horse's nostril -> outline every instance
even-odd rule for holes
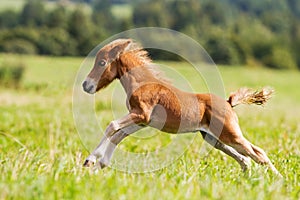
[[[87,82],[88,81],[84,81],[82,87],[83,85],[84,90],[86,88]]]
[[[94,86],[92,84],[88,89],[87,87],[87,92],[91,92],[93,90]]]

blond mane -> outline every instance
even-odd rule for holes
[[[136,63],[139,63],[139,67],[143,67],[149,72],[157,79],[162,82],[169,84],[173,83],[172,82],[169,78],[166,77],[164,72],[163,72],[158,69],[158,64],[153,63],[151,58],[149,57],[149,53],[138,43],[134,41],[132,41],[129,46],[125,49],[124,54],[130,54],[135,60],[136,58]]]

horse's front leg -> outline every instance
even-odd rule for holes
[[[104,135],[96,149],[89,155],[85,161],[84,166],[88,167],[96,163],[96,160],[100,158],[101,157],[103,157],[107,147],[110,142],[111,137],[118,131],[127,127],[130,126],[143,123],[144,117],[141,115],[135,113],[131,113],[120,119],[111,122],[107,128],[104,134]]]
[[[106,150],[103,156],[99,162],[101,167],[102,168],[103,168],[109,165],[110,161],[114,151],[119,143],[125,138],[131,134],[145,127],[143,126],[134,125],[121,129],[114,134],[111,138],[106,147]]]
[[[95,164],[98,158],[102,157],[104,154],[106,147],[109,142],[109,139],[105,133],[101,140],[99,144],[95,149],[86,159],[83,165],[83,166],[88,167],[89,167]]]

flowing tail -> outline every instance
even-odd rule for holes
[[[259,91],[255,91],[251,89],[247,88],[242,88],[235,92],[231,94],[228,100],[227,100],[229,104],[233,107],[234,107],[240,104],[252,104],[263,105],[271,98],[274,91],[272,88],[264,87],[266,88],[263,88]]]

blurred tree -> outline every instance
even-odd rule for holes
[[[67,55],[76,55],[78,54],[76,45],[78,44],[70,37],[70,36],[68,32],[61,28],[56,28],[52,29],[46,28],[40,29],[40,34],[39,39],[37,45],[39,49],[39,53],[41,54],[50,55],[60,56]]]
[[[0,32],[0,44],[5,41],[12,41],[15,39],[22,39],[27,41],[30,42],[35,45],[38,42],[39,38],[39,33],[37,29],[33,28],[18,27],[13,29],[8,29]]]
[[[170,23],[170,15],[165,1],[155,0],[154,0],[150,2],[148,1],[141,1],[137,4],[135,5],[133,13],[133,21],[135,25],[139,27],[143,26],[154,27],[164,27],[168,28]]]
[[[2,42],[1,42],[0,46],[0,50],[3,52],[15,53],[20,54],[34,54],[38,53],[36,46],[31,42],[27,40],[19,38],[15,38],[10,40],[6,40]]]
[[[172,25],[171,23],[171,28],[176,30],[180,30],[184,29],[191,24],[196,25],[201,17],[201,10],[200,1],[195,0],[192,0],[188,1],[171,1],[168,6],[169,12],[170,10],[171,19]]]
[[[46,9],[45,11],[43,0],[28,0],[26,4],[25,4],[21,13],[20,19],[22,24],[26,26],[41,26],[45,24],[46,18]]]
[[[271,54],[266,55],[262,60],[265,65],[271,68],[278,69],[297,69],[297,65],[295,60],[292,55],[290,49],[286,48],[284,48],[281,46],[274,46],[270,53]]]
[[[287,0],[287,1],[289,8],[294,16],[296,16],[299,20],[300,16],[300,1],[298,0]]]
[[[229,4],[231,4],[238,8],[238,10],[242,11],[243,12],[250,12],[248,11],[252,10],[252,8],[251,1],[247,0],[228,0]]]
[[[83,10],[78,7],[76,10],[74,10],[69,19],[68,30],[68,31],[73,38],[77,41],[77,50],[80,56],[81,55],[85,55],[91,50],[93,46],[92,41],[93,40],[92,36],[93,32],[92,30],[93,28],[88,16],[87,15]]]
[[[236,64],[243,65],[247,63],[247,48],[244,42],[239,39],[238,35],[233,34],[232,36],[231,34],[230,40],[232,43],[232,53],[233,55],[231,59],[231,64]]]
[[[281,11],[276,11],[272,10],[270,11],[266,11],[262,14],[260,18],[263,24],[267,26],[272,32],[280,34],[284,34],[288,32],[291,24],[290,15],[290,13]]]
[[[135,27],[148,26],[154,26],[170,28],[188,34],[204,46],[217,63],[228,64],[243,64],[249,61],[259,62],[274,68],[294,68],[296,64],[300,67],[300,59],[298,55],[300,51],[300,0],[270,0],[266,1],[256,0],[180,0],[170,0],[166,1],[154,0],[137,1],[121,0],[71,0],[80,3],[75,10],[60,6],[50,9],[45,8],[45,0],[27,0],[22,11],[0,10],[0,51],[7,51],[23,53],[32,53],[62,55],[85,55],[101,41],[115,33]],[[133,5],[132,16],[124,18],[112,11],[114,4],[122,4],[127,3],[126,7]],[[177,56],[158,51],[150,50],[152,55],[158,58],[178,59]],[[92,13],[82,9],[82,4],[91,5]],[[52,0],[58,2],[60,0]]]
[[[49,11],[49,13],[47,19],[47,26],[51,28],[67,28],[67,14],[66,9],[62,6],[58,6],[53,10]]]
[[[226,38],[223,38],[215,36],[211,36],[206,42],[204,45],[205,48],[214,61],[215,63],[220,64],[231,65],[240,64],[241,62],[235,47],[234,46],[231,42],[231,41]]]
[[[300,50],[300,22],[295,19],[292,19],[290,31],[290,36],[291,44],[290,42],[291,50],[291,51],[296,61],[296,63],[299,69],[300,69],[300,58],[299,54]]]
[[[7,28],[12,28],[16,27],[19,23],[19,15],[16,11],[10,10],[6,10],[0,13],[0,29]]]
[[[265,57],[271,54],[273,46],[273,42],[269,41],[257,40],[256,42],[252,44],[252,52],[255,58],[259,60],[261,60]]]
[[[116,18],[113,15],[111,10],[112,6],[111,1],[109,0],[94,0],[93,2],[92,9],[93,7],[92,18],[93,21],[99,29],[103,29],[107,32],[112,31],[112,32],[115,31],[117,22]]]
[[[201,9],[202,13],[202,16],[208,18],[209,20],[212,24],[221,25],[225,25],[226,23],[226,16],[223,8],[224,6],[218,1],[209,1],[203,4],[203,8]]]

